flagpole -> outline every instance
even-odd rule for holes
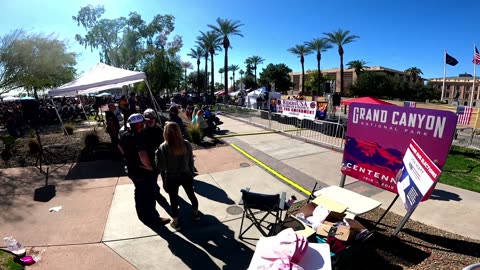
[[[473,82],[471,93],[470,102],[470,107],[474,106],[473,105],[473,99],[475,86],[476,74],[476,60],[475,62],[476,54],[476,43],[474,43],[474,59],[473,63],[474,67]]]
[[[446,50],[444,50],[444,67],[443,80],[441,96],[441,101],[445,100],[444,99],[445,86],[446,76]]]

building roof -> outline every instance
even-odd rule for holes
[[[461,82],[466,81],[473,81],[473,76],[471,77],[467,77],[461,76],[463,77],[457,76],[453,76],[455,77],[446,77],[445,80],[450,82],[455,81]],[[431,78],[427,80],[434,81],[443,81],[443,77],[439,78]],[[480,78],[478,77],[476,77],[476,81],[480,80]]]
[[[366,69],[364,70],[369,71],[386,71],[391,72],[404,74],[406,72],[393,69],[380,66],[374,66]],[[333,68],[331,69],[322,69],[321,72],[324,73],[337,72],[341,69],[339,68]],[[301,72],[291,72],[290,75],[297,75],[301,74]],[[344,71],[354,71],[354,69],[349,69],[345,68]]]

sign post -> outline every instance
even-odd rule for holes
[[[403,168],[398,172],[397,187],[398,194],[404,203],[407,213],[393,233],[396,236],[412,214],[418,205],[439,178],[441,171],[438,167],[428,156],[413,139],[412,139],[403,159]]]

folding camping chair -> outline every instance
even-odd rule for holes
[[[271,195],[255,193],[242,189],[242,201],[244,208],[241,224],[239,238],[242,239],[258,240],[258,238],[249,238],[242,236],[253,227],[256,227],[263,236],[273,236],[277,230],[276,227],[280,225],[281,221],[281,216],[285,203],[285,194],[281,194]],[[246,218],[252,222],[249,226],[243,229],[244,219]]]

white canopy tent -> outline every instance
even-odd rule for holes
[[[114,67],[99,62],[96,66],[87,71],[80,77],[73,81],[59,87],[48,92],[49,96],[85,95],[93,93],[97,93],[101,91],[116,88],[122,88],[122,86],[144,81],[146,84],[156,111],[159,111],[159,107],[152,93],[144,72],[132,71]],[[58,118],[62,121],[58,113],[57,111]],[[85,110],[84,112],[86,116]]]
[[[115,88],[120,88],[124,85],[127,85],[146,80],[146,76],[144,72],[126,70],[110,66],[99,62],[96,66],[87,71],[80,77],[73,81],[59,87],[48,92],[49,96],[72,95],[95,93],[104,90]]]
[[[247,107],[252,108],[257,108],[257,99],[260,95],[265,98],[266,88],[267,87],[261,87],[247,94],[247,98],[246,103],[247,101]]]
[[[20,98],[12,96],[4,96],[6,97],[2,97],[1,100],[4,102],[9,102],[16,101],[20,100]]]

